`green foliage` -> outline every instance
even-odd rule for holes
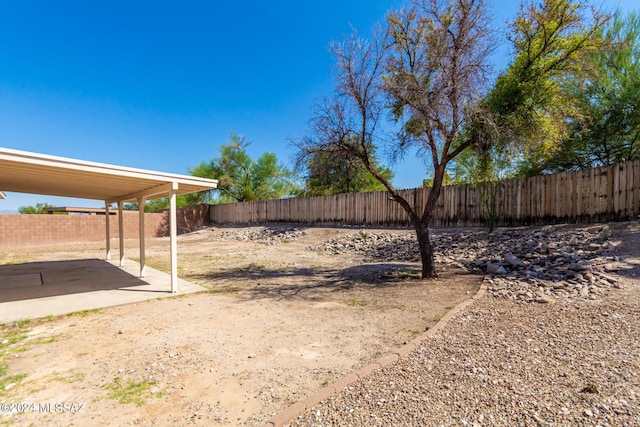
[[[494,119],[496,132],[484,132],[491,138],[478,141],[482,152],[497,144],[499,151],[510,152],[521,160],[519,175],[538,173],[544,161],[554,155],[563,140],[569,135],[570,122],[567,118],[579,116],[579,111],[571,96],[564,89],[565,81],[572,79],[581,82],[588,74],[590,56],[604,45],[599,32],[607,18],[591,9],[585,1],[561,0],[546,0],[538,5],[533,3],[522,7],[518,16],[511,25],[509,37],[513,48],[514,58],[506,71],[500,75],[485,101],[485,107]]]
[[[500,181],[509,177],[506,173],[511,164],[511,159],[508,152],[499,145],[488,145],[484,147],[478,146],[473,146],[464,152],[456,159],[455,168],[455,182],[459,184],[465,183],[471,184],[478,190],[480,197],[481,208],[487,223],[488,230],[490,233],[494,230],[497,219],[497,198],[500,187]]]
[[[232,132],[230,141],[227,145],[223,145],[219,148],[220,156],[208,162],[203,162],[199,165],[188,170],[192,175],[202,177],[217,179],[219,196],[218,201],[222,203],[258,200],[276,199],[294,194],[298,190],[293,182],[294,176],[292,172],[282,164],[278,163],[276,156],[272,153],[265,153],[256,160],[252,159],[245,150],[250,143],[244,137]]]
[[[53,374],[52,375],[52,379],[59,382],[70,384],[83,381],[85,377],[85,374],[81,373],[77,373],[69,375],[64,376],[59,373],[55,373]]]
[[[640,159],[640,106],[638,102],[640,91],[640,16],[635,12],[624,17],[618,12],[602,31],[602,36],[607,42],[607,48],[600,50],[589,55],[589,61],[593,68],[589,78],[582,80],[569,80],[564,88],[577,105],[580,115],[570,122],[570,135],[565,138],[558,151],[539,167],[543,172],[554,172],[613,164],[626,160]]]
[[[206,203],[206,198],[203,198],[203,194],[198,193],[182,195],[176,196],[176,205],[178,208],[186,206],[191,206],[199,204]],[[162,198],[154,199],[146,201],[145,206],[145,212],[157,212],[169,209],[170,202],[168,197],[164,197]],[[125,203],[123,207],[124,210],[138,211],[139,207],[138,203]]]
[[[30,330],[24,327],[28,322],[19,321],[12,327],[0,327],[0,398],[6,395],[5,389],[11,384],[18,385],[26,376],[26,374],[9,375],[9,367],[7,361],[8,358],[27,349],[24,345],[24,342],[27,338]]]
[[[601,36],[601,30],[607,18],[589,7],[584,0],[546,0],[538,4],[530,3],[522,6],[516,19],[511,23],[508,38],[512,45],[513,59],[506,70],[499,75],[494,85],[481,104],[483,112],[472,123],[465,126],[457,137],[458,141],[472,141],[471,151],[465,152],[456,160],[455,172],[456,182],[494,183],[498,180],[507,177],[539,174],[548,160],[554,157],[571,132],[572,126],[580,120],[582,114],[575,95],[566,90],[568,82],[584,82],[592,73],[592,57],[606,45]]]
[[[87,309],[79,311],[69,313],[68,316],[75,316],[83,318],[93,314],[101,313],[103,309],[98,308],[96,309]]]
[[[473,183],[480,191],[482,206],[491,232],[496,220],[496,199],[499,188],[499,180],[516,175],[535,175],[550,169],[549,164],[553,159],[567,158],[570,150],[562,150],[563,142],[576,148],[578,139],[568,138],[573,129],[583,129],[584,104],[592,102],[595,94],[586,94],[574,89],[581,88],[594,77],[593,68],[594,60],[606,45],[601,32],[607,18],[592,10],[589,17],[589,8],[585,2],[566,0],[547,0],[538,5],[532,3],[522,8],[519,15],[511,25],[510,38],[515,56],[506,71],[499,76],[483,103],[492,121],[477,121],[465,129],[462,135],[476,137],[476,143],[456,160],[456,181]]]
[[[133,403],[141,407],[146,401],[146,399],[152,395],[151,390],[157,383],[153,381],[146,381],[136,382],[130,381],[125,384],[120,377],[116,377],[112,383],[105,386],[106,389],[109,390],[109,398],[117,401],[123,404]],[[156,394],[156,396],[160,396],[162,394]]]
[[[168,196],[163,198],[150,200],[145,203],[145,212],[155,212],[165,210],[170,208],[170,202]],[[185,205],[185,201],[183,196],[180,197],[176,196],[176,203],[177,207],[181,207]]]
[[[463,152],[455,161],[453,182],[456,184],[466,184],[490,181],[495,181],[510,177],[505,173],[511,165],[511,158],[503,151],[501,151],[497,145],[481,148],[477,146],[470,147],[470,149]]]
[[[360,237],[364,240],[368,240],[371,236],[370,233],[361,230],[359,233]]]
[[[306,163],[307,177],[302,195],[306,197],[312,196],[375,191],[384,191],[385,187],[374,176],[370,174],[359,160],[327,152],[314,152],[307,158]],[[378,161],[372,160],[374,166],[387,181],[393,179],[393,173],[389,168],[382,166],[377,166]]]
[[[47,203],[36,203],[36,205],[34,206],[23,206],[19,207],[18,212],[21,214],[46,214],[45,209],[47,208],[51,208],[54,206]]]
[[[448,171],[447,173],[445,170],[442,181],[442,185],[448,185],[453,184],[453,180],[451,176]],[[433,178],[423,179],[423,187],[425,187],[429,188],[433,186],[433,182],[434,180]]]

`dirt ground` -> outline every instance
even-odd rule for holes
[[[313,246],[358,229],[344,228],[300,228],[293,234],[265,242],[236,239],[254,232],[265,232],[265,227],[240,228],[210,228],[179,237],[179,276],[208,288],[208,292],[105,309],[2,327],[0,331],[0,401],[3,405],[0,423],[27,425],[259,425],[279,411],[400,346],[436,323],[447,311],[477,293],[482,277],[441,265],[438,281],[419,280],[419,263],[372,263],[357,256],[337,256],[308,249]],[[95,243],[2,248],[0,256],[4,263],[104,257],[104,243]],[[147,240],[147,261],[150,266],[167,272],[169,243],[165,238]],[[136,241],[126,241],[127,257],[137,257]]]

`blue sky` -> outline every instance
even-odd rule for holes
[[[232,130],[254,141],[247,151],[256,158],[266,151],[274,152],[280,161],[290,164],[293,151],[288,139],[304,135],[315,102],[330,93],[332,60],[326,49],[330,41],[340,39],[354,26],[363,35],[390,10],[402,3],[396,0],[329,0],[315,1],[285,0],[230,2],[216,0],[206,1],[58,1],[0,0],[0,146],[9,148],[173,173],[187,173],[188,168],[217,156],[219,146],[227,142]],[[0,211],[16,211],[18,207],[43,202],[59,206],[102,206],[101,202],[9,193],[7,200],[0,200]],[[423,163],[413,157],[394,165],[396,188],[418,187],[428,174]],[[494,26],[499,28],[518,11],[518,1],[487,0],[495,17]],[[630,10],[637,7],[634,0],[605,1],[604,8]],[[506,66],[503,48],[495,53],[495,65],[498,70]]]

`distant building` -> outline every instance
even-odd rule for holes
[[[105,209],[97,208],[90,208],[68,207],[50,207],[48,208],[44,208],[44,212],[47,214],[60,214],[83,215],[105,215]],[[110,215],[116,215],[118,211],[110,211]]]

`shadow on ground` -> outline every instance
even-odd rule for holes
[[[282,299],[294,299],[317,300],[322,299],[322,294],[329,292],[349,291],[355,289],[380,289],[393,287],[411,280],[420,279],[420,270],[415,264],[389,263],[375,263],[348,267],[340,270],[331,269],[313,268],[272,269],[264,267],[251,266],[242,268],[227,269],[200,275],[189,275],[186,279],[201,282],[207,282],[211,292],[237,292],[243,297],[249,299],[261,299],[265,298]]]
[[[620,255],[619,270],[616,271],[616,274],[633,279],[640,277],[640,223],[629,222],[631,223],[616,224],[612,225],[614,232],[611,240],[620,240],[615,252]]]
[[[82,259],[80,260],[56,261],[45,261],[6,265],[0,266],[0,303],[51,297],[111,290],[122,290],[135,291],[141,288],[148,292],[148,283],[134,276],[104,260],[94,259]]]

